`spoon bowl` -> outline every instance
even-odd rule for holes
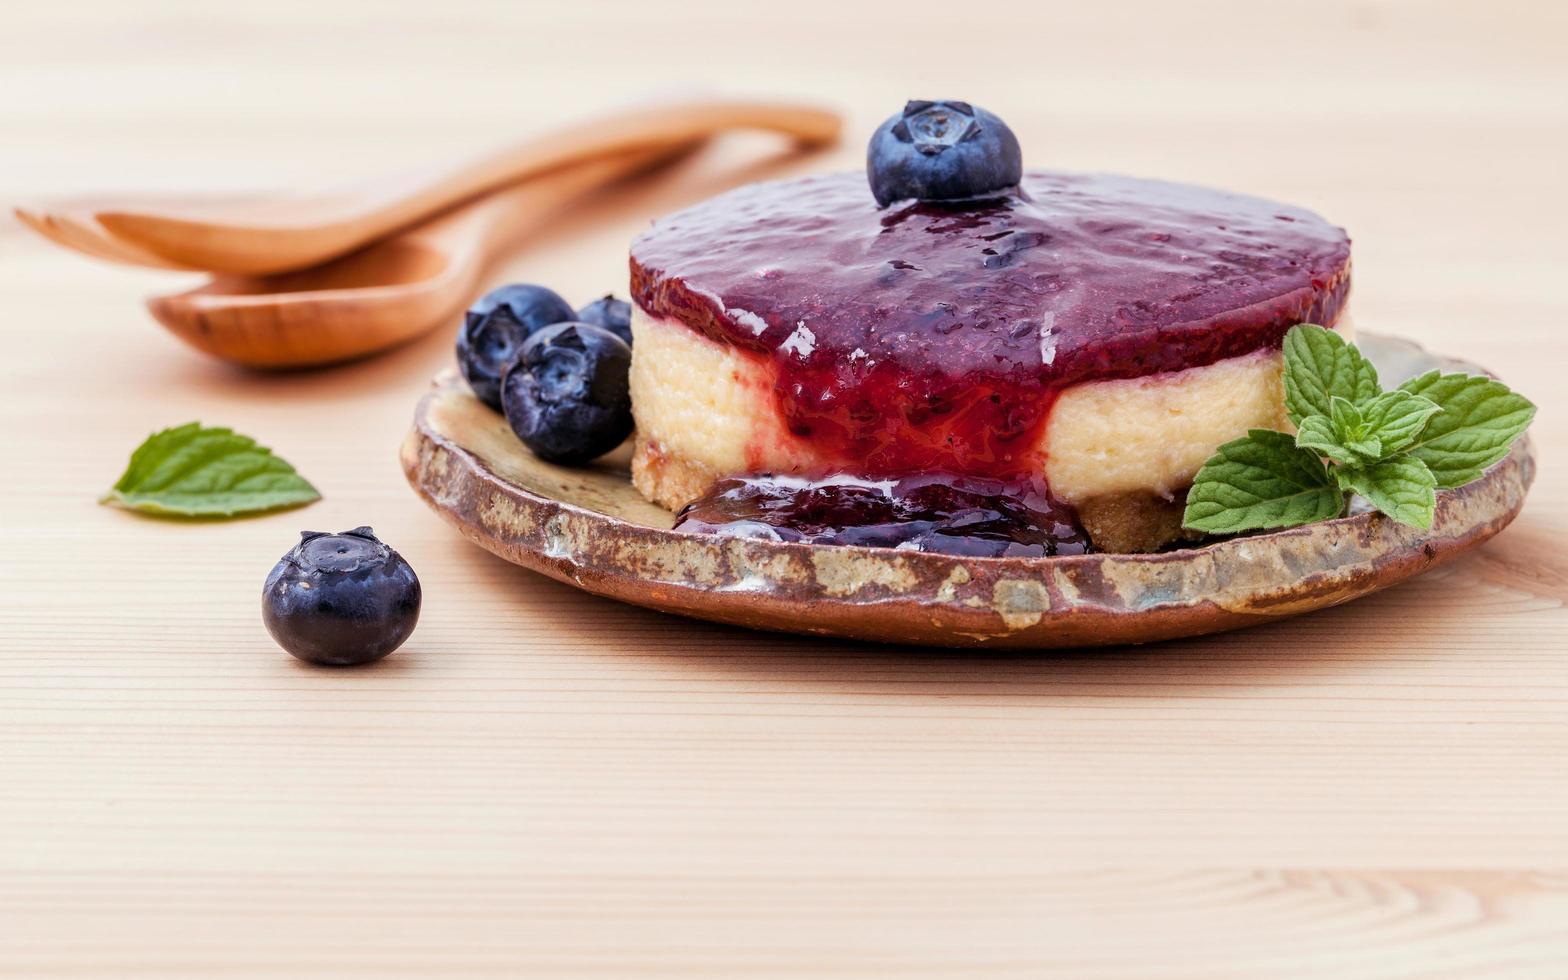
[[[449,318],[465,300],[467,282],[453,266],[452,257],[426,243],[400,237],[388,240],[318,267],[274,276],[219,276],[190,291],[148,298],[148,309],[159,322],[191,346],[218,357],[259,368],[309,367],[355,359],[399,345]]]

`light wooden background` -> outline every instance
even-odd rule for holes
[[[241,373],[185,350],[142,313],[138,297],[188,280],[100,266],[49,248],[9,221],[0,228],[0,843],[0,975],[157,977],[362,976],[1351,978],[1568,976],[1568,222],[1568,15],[1561,3],[1451,2],[889,4],[330,2],[51,2],[8,5],[0,35],[0,188],[6,201],[82,191],[270,188],[385,171],[474,150],[617,101],[691,84],[829,99],[850,113],[852,139],[835,157],[770,165],[765,144],[733,143],[661,187],[587,206],[496,273],[554,283],[576,302],[624,283],[624,242],[650,218],[739,178],[858,164],[864,135],[908,96],[969,97],[1012,121],[1032,163],[1193,179],[1313,206],[1354,234],[1358,320],[1488,363],[1539,402],[1540,478],[1524,515],[1503,537],[1460,564],[1352,606],[1250,632],[1150,648],[1039,656],[948,654],[778,637],[683,621],[598,600],[501,563],[456,538],[404,486],[395,453],[421,386],[449,357],[448,335],[345,370],[283,376]],[[335,673],[303,668],[274,647],[259,624],[260,581],[301,527],[335,530],[370,523],[412,561],[426,588],[425,619],[405,649],[376,669]],[[94,505],[147,431],[197,418],[257,435],[315,479],[327,498],[307,511],[227,524],[163,524]]]

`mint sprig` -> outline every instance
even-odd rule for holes
[[[317,500],[321,494],[288,463],[251,439],[228,428],[206,427],[195,422],[154,433],[133,452],[126,471],[99,501],[150,514],[192,517],[229,517],[297,506]]]
[[[1397,522],[1429,529],[1435,514],[1435,491],[1465,485],[1503,457],[1533,419],[1535,406],[1493,378],[1432,371],[1385,392],[1374,367],[1351,343],[1319,325],[1303,324],[1291,329],[1284,342],[1285,407],[1297,435],[1258,429],[1220,447],[1198,472],[1186,503],[1184,527],[1216,535],[1289,527],[1342,515],[1348,493],[1355,493]]]

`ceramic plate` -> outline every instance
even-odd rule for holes
[[[674,515],[640,498],[628,479],[629,446],[588,468],[560,468],[537,459],[516,440],[503,418],[472,397],[454,370],[441,374],[417,408],[414,425],[402,449],[402,466],[416,491],[468,539],[507,560],[603,596],[664,611],[755,628],[926,645],[1040,648],[1139,643],[1245,627],[1342,603],[1402,581],[1473,548],[1502,530],[1518,513],[1535,471],[1529,440],[1520,440],[1507,458],[1469,486],[1439,493],[1434,526],[1421,532],[1370,512],[1304,527],[1151,555],[1092,555],[1052,558],[968,558],[888,550],[721,538],[670,531]],[[1362,333],[1357,344],[1375,362],[1386,386],[1431,369],[1480,371],[1394,338]]]

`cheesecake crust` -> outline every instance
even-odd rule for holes
[[[722,475],[697,460],[667,452],[658,441],[647,436],[640,430],[636,433],[631,468],[633,486],[648,500],[673,512],[677,512],[689,502],[705,493]]]
[[[1077,508],[1078,518],[1097,550],[1103,553],[1123,554],[1156,552],[1179,542],[1196,542],[1204,535],[1182,528],[1185,494],[1185,489],[1170,499],[1150,491],[1133,491],[1101,495],[1082,502]]]

